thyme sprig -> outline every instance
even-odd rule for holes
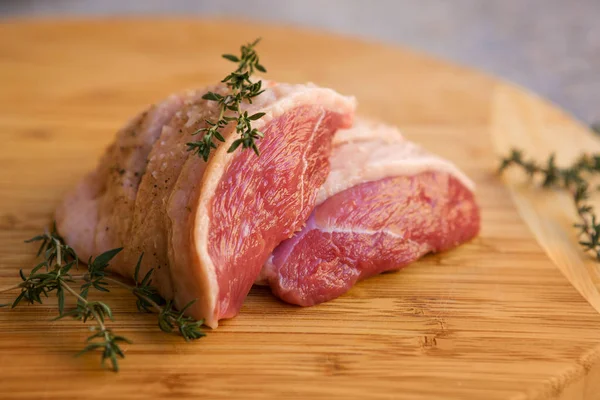
[[[600,173],[600,154],[583,155],[570,166],[565,168],[558,167],[555,160],[555,154],[550,155],[545,163],[540,164],[531,159],[526,161],[521,150],[513,149],[510,154],[502,159],[499,169],[500,173],[512,166],[517,166],[524,170],[531,179],[541,179],[541,186],[545,188],[555,188],[567,190],[571,193],[576,209],[579,221],[573,225],[578,231],[579,243],[586,252],[593,253],[598,261],[600,261],[600,221],[595,212],[594,207],[587,202],[590,197],[590,184],[588,180],[591,176]]]
[[[200,328],[204,321],[197,321],[192,318],[184,316],[184,312],[196,302],[196,300],[192,300],[179,311],[175,309],[172,301],[167,302],[166,306],[161,311],[159,315],[159,326],[162,331],[169,333],[173,331],[176,326],[178,331],[183,336],[186,341],[196,340],[206,335]]]
[[[88,339],[89,344],[79,354],[95,350],[102,350],[102,366],[109,358],[113,370],[118,371],[119,367],[117,357],[125,357],[118,344],[120,342],[130,342],[127,338],[114,335],[111,330],[106,327],[105,322],[106,317],[112,320],[112,311],[109,306],[102,302],[87,300],[87,287],[79,293],[70,285],[76,282],[71,273],[72,268],[78,266],[79,260],[73,249],[64,243],[63,239],[57,234],[55,224],[51,230],[27,240],[26,242],[41,242],[37,255],[42,257],[42,261],[38,264],[26,275],[21,268],[19,272],[22,282],[12,287],[21,289],[20,293],[12,303],[11,307],[15,309],[22,301],[43,304],[42,296],[48,298],[50,293],[56,292],[58,307],[58,319],[69,317],[84,321],[93,320],[97,326],[90,328],[94,332]],[[91,268],[100,268],[111,260],[118,252],[111,251],[103,254],[90,263]],[[65,294],[73,295],[77,300],[76,309],[65,312]]]
[[[73,249],[66,244],[53,225],[52,229],[25,242],[41,242],[37,255],[42,257],[42,261],[33,268],[27,276],[22,269],[18,272],[23,282],[1,290],[0,293],[20,289],[20,293],[11,303],[0,305],[14,308],[22,302],[43,304],[43,299],[55,292],[58,299],[58,315],[55,320],[69,317],[83,322],[94,321],[96,325],[89,328],[92,333],[86,340],[87,344],[78,355],[93,351],[100,351],[102,366],[108,359],[114,372],[119,370],[118,358],[124,358],[124,353],[118,343],[132,343],[128,338],[114,334],[106,325],[107,320],[114,321],[112,309],[105,302],[88,300],[90,289],[108,293],[110,283],[126,288],[135,296],[138,310],[145,312],[155,311],[158,316],[158,324],[161,330],[171,332],[176,328],[186,341],[197,339],[206,335],[201,329],[203,321],[197,321],[182,314],[195,302],[190,303],[180,311],[176,310],[172,302],[166,302],[158,293],[157,289],[152,286],[152,268],[140,281],[139,274],[143,254],[139,259],[135,268],[135,286],[130,285],[113,276],[107,269],[112,260],[123,248],[113,249],[89,259],[86,273],[82,275],[72,275],[72,267],[79,267],[79,259]],[[76,306],[72,309],[65,312],[65,298],[67,294],[76,298]],[[83,282],[78,293],[73,286],[78,280]]]
[[[98,325],[90,328],[91,334],[86,341],[88,343],[85,348],[75,355],[79,356],[88,352],[101,350],[101,363],[104,367],[106,359],[110,360],[112,369],[116,372],[120,371],[117,357],[126,358],[118,343],[121,342],[132,343],[130,340],[122,336],[118,336],[113,334],[112,330],[108,329],[105,324],[105,319],[108,318],[114,322],[112,311],[109,306],[102,302],[97,301],[91,302],[68,286],[64,286],[64,289],[68,291],[77,298],[77,307],[68,313],[59,315],[58,319],[69,316],[75,319],[85,322],[89,319],[93,319]]]
[[[38,235],[25,241],[25,243],[41,242],[36,257],[43,255],[43,260],[40,264],[48,269],[57,260],[62,261],[63,260],[67,262],[74,261],[77,265],[79,261],[74,250],[70,246],[66,245],[63,238],[58,234],[55,222],[52,223],[50,231],[46,230],[44,234]]]
[[[196,320],[190,317],[184,316],[185,311],[195,303],[196,299],[192,300],[180,310],[176,309],[172,301],[167,301],[159,295],[157,289],[151,285],[154,269],[150,269],[141,280],[139,276],[143,254],[142,252],[135,267],[134,276],[135,286],[132,286],[118,279],[108,276],[104,278],[106,282],[110,282],[118,285],[130,291],[137,299],[136,304],[139,311],[149,313],[156,312],[158,316],[158,325],[161,330],[168,333],[173,333],[176,327],[179,333],[186,341],[190,341],[198,339],[206,335],[201,328],[205,320]]]
[[[219,118],[215,121],[205,120],[207,126],[196,130],[192,135],[202,134],[201,140],[187,143],[188,150],[201,157],[206,163],[212,150],[218,147],[217,141],[226,142],[221,130],[231,123],[235,123],[236,133],[241,136],[234,141],[228,149],[229,153],[233,152],[241,145],[243,149],[251,148],[256,154],[260,155],[256,142],[264,136],[262,132],[252,127],[252,123],[266,114],[261,112],[249,115],[247,111],[241,112],[241,104],[245,101],[251,104],[252,99],[264,92],[261,81],[252,82],[250,77],[256,70],[265,73],[266,69],[260,63],[259,57],[254,48],[261,41],[257,38],[254,42],[241,46],[241,53],[240,57],[230,54],[225,54],[221,57],[233,62],[238,63],[238,67],[221,81],[226,84],[230,92],[224,95],[210,91],[201,98],[217,102],[219,106]],[[234,114],[225,115],[229,111]]]

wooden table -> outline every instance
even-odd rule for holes
[[[543,399],[595,399],[600,397],[600,307],[598,265],[580,252],[571,224],[575,215],[567,195],[523,188],[520,177],[511,173],[503,183],[495,173],[498,156],[516,144],[541,159],[554,148],[564,162],[583,150],[598,150],[598,142],[579,124],[544,101],[513,86],[481,74],[405,50],[317,32],[229,21],[147,19],[143,20],[5,21],[0,25],[0,278],[3,287],[17,282],[18,269],[32,267],[34,248],[22,241],[42,230],[62,196],[94,164],[117,130],[134,112],[174,91],[209,84],[223,77],[231,66],[218,56],[235,51],[241,43],[262,36],[259,52],[272,80],[300,82],[311,81],[357,97],[361,114],[400,126],[406,136],[456,163],[476,181],[483,222],[480,238],[451,252],[427,257],[401,272],[382,275],[362,282],[341,298],[313,308],[292,307],[275,300],[266,289],[253,289],[239,317],[227,322],[200,341],[190,344],[158,330],[155,317],[137,313],[131,295],[118,289],[103,298],[116,309],[114,329],[133,339],[118,374],[100,369],[96,355],[72,358],[89,332],[76,321],[49,322],[55,314],[55,303],[0,310],[0,399],[212,398]],[[1,294],[0,303],[10,300],[13,294]]]

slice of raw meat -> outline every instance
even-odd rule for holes
[[[308,85],[272,84],[248,109],[249,114],[260,112],[267,113],[252,125],[266,134],[259,142],[260,158],[250,151],[227,153],[227,149],[237,135],[226,131],[226,142],[216,150],[206,166],[193,155],[186,160],[166,207],[171,232],[168,251],[176,305],[181,306],[195,298],[200,299],[190,308],[192,315],[204,318],[207,325],[216,328],[218,320],[235,316],[267,258],[281,241],[290,237],[303,226],[315,204],[316,195],[329,173],[329,158],[333,134],[340,128],[348,128],[352,123],[355,105],[354,99],[344,97],[331,90]]]
[[[280,244],[265,264],[257,283],[269,285],[276,296],[287,302],[303,306],[309,306],[333,299],[348,291],[357,281],[382,272],[401,268],[428,253],[447,250],[473,238],[479,231],[480,217],[473,193],[474,184],[451,163],[433,155],[403,138],[397,130],[388,126],[358,120],[353,128],[338,132],[334,140],[334,147],[331,158],[331,171],[326,182],[319,192],[317,205],[304,228],[292,238]]]
[[[57,214],[59,230],[69,243],[77,244],[76,251],[99,253],[113,247],[124,246],[121,262],[114,266],[119,273],[131,276],[140,253],[145,253],[142,274],[150,268],[157,268],[154,283],[165,298],[174,300],[178,308],[197,298],[187,314],[206,321],[207,326],[216,327],[219,319],[235,316],[266,259],[278,244],[301,228],[314,207],[317,193],[329,173],[329,158],[333,134],[340,128],[348,128],[352,123],[355,105],[354,99],[342,96],[331,90],[311,85],[291,85],[263,81],[266,90],[250,104],[244,104],[241,110],[253,114],[260,111],[266,114],[252,125],[266,135],[257,143],[261,153],[259,158],[251,151],[226,152],[230,145],[238,136],[232,123],[221,132],[227,141],[215,150],[207,163],[186,150],[186,143],[194,139],[190,134],[206,125],[206,120],[215,120],[218,115],[217,103],[200,99],[207,90],[226,94],[226,86],[220,85],[191,94],[184,99],[170,118],[156,122],[155,127],[160,133],[144,156],[143,174],[130,190],[119,182],[114,186],[128,192],[127,207],[117,205],[123,197],[112,196],[113,201],[100,201],[109,184],[107,160],[111,160],[114,149],[120,145],[120,135],[95,172],[87,177],[73,195],[69,196]],[[97,240],[99,232],[111,232],[116,225],[120,233],[115,240]],[[85,229],[76,224],[84,221]],[[85,219],[87,210],[93,215]]]
[[[99,163],[97,169],[88,174],[65,198],[56,211],[56,219],[57,227],[69,245],[73,247],[83,261],[106,250],[122,246],[128,237],[132,214],[139,184],[146,168],[147,157],[154,143],[161,133],[162,126],[170,120],[192,94],[185,93],[171,96],[162,102],[149,108],[135,117],[118,132],[114,141],[108,148]]]

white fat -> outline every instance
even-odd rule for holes
[[[339,131],[334,138],[334,149],[330,158],[331,170],[326,182],[321,188],[317,197],[317,205],[334,195],[359,184],[375,181],[391,177],[413,175],[428,171],[436,171],[448,173],[457,179],[470,190],[474,191],[475,185],[469,178],[452,163],[428,152],[416,144],[405,139],[396,128],[369,121],[357,119],[353,128]]]

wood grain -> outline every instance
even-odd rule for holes
[[[600,152],[600,141],[577,123],[564,117],[561,111],[542,103],[536,97],[522,94],[516,87],[506,85],[496,89],[494,95],[494,120],[491,131],[494,145],[498,155],[506,155],[512,147],[523,149],[529,156],[542,162],[552,153],[556,153],[558,162],[567,165],[583,153]],[[517,208],[546,252],[564,274],[597,311],[600,312],[600,270],[597,262],[579,249],[577,236],[573,234],[572,224],[578,219],[571,195],[563,191],[532,190],[531,185],[523,174],[510,172],[504,175],[504,181],[507,185]],[[600,203],[591,199],[597,209]]]
[[[360,113],[399,126],[409,138],[456,162],[477,182],[483,221],[481,237],[455,251],[427,257],[399,273],[385,274],[360,283],[344,297],[312,308],[296,308],[277,301],[264,289],[253,289],[240,315],[193,345],[158,331],[153,316],[137,314],[131,297],[116,288],[107,299],[116,309],[114,328],[133,339],[119,375],[99,369],[97,356],[72,357],[88,333],[82,325],[73,321],[48,322],[54,315],[52,304],[0,311],[0,399],[200,398],[557,399],[591,400],[600,397],[600,324],[597,269],[577,249],[570,226],[569,203],[558,194],[525,194],[508,178],[508,190],[494,173],[497,154],[516,141],[537,155],[557,147],[566,158],[597,143],[576,123],[538,98],[478,73],[403,50],[322,33],[240,22],[149,19],[145,20],[46,21],[2,22],[0,29],[0,286],[15,283],[18,269],[32,265],[33,248],[22,241],[39,231],[49,220],[62,195],[90,168],[127,118],[148,104],[182,88],[203,86],[222,77],[230,66],[218,56],[259,35],[264,38],[259,51],[272,79],[296,82],[312,81],[358,97]],[[577,291],[562,274],[561,270],[576,284]],[[0,295],[0,304],[11,296]]]

